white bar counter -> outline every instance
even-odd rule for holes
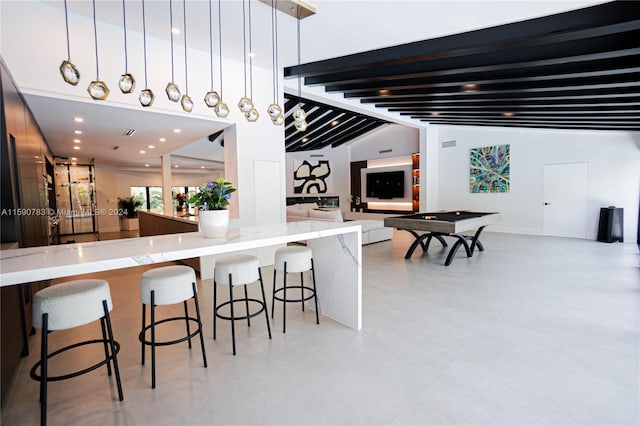
[[[0,250],[0,286],[5,286],[90,273],[203,256],[229,253],[237,251],[303,241],[313,250],[318,292],[319,309],[323,315],[357,330],[362,328],[362,275],[361,226],[357,224],[314,221],[300,221],[290,223],[234,228],[230,228],[227,237],[216,239],[207,239],[197,232],[71,244],[4,250]]]

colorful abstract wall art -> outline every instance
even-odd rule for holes
[[[510,186],[510,144],[476,148],[470,149],[470,192],[475,193],[500,193],[509,192]]]
[[[303,194],[318,193],[323,194],[328,192],[332,183],[331,178],[331,170],[329,161],[321,160],[315,165],[312,164],[305,160],[302,163],[294,162],[294,193],[299,194]]]

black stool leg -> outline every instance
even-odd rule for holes
[[[269,338],[270,339],[272,338],[271,333],[268,315],[267,310],[267,305],[263,283],[262,277],[260,269],[258,269],[259,275],[260,284],[263,301],[265,310],[265,317],[267,325]]]
[[[156,362],[155,337],[155,292],[153,289],[151,292],[151,343],[152,369],[152,389],[155,389],[156,385],[156,374],[155,366],[156,368],[155,360]]]
[[[108,309],[107,301],[103,299],[103,307],[105,315],[104,318],[105,319],[108,332],[108,339],[110,343],[114,371],[115,371],[116,380],[119,397],[119,401],[123,401],[123,393],[119,370],[115,345],[115,341],[114,337]]]
[[[232,339],[233,355],[235,356],[236,355],[235,332],[235,318],[234,311],[233,290],[232,275],[230,272],[229,277],[229,285],[230,305],[232,334]]]
[[[304,284],[304,280],[303,278],[304,272],[300,272],[300,277],[301,295],[301,301],[302,309],[303,313],[305,311],[304,302],[304,287],[303,289]]]
[[[41,356],[41,369],[40,392],[41,414],[40,422],[42,426],[46,425],[47,403],[47,373],[48,375],[47,366],[47,355],[48,347],[47,349],[48,339],[48,314],[44,313],[42,317]]]
[[[217,284],[214,278],[213,291],[213,322],[213,338],[215,341],[216,337],[216,328],[217,308],[218,310],[217,303]]]
[[[276,282],[277,272],[274,265],[273,277],[272,296],[272,303],[271,307],[272,307],[271,313],[271,317],[272,319],[274,318],[275,304],[275,298]]]
[[[108,341],[105,326],[105,321],[104,317],[100,319],[101,331],[102,331],[103,343],[107,368],[108,376],[112,376],[111,363],[109,359],[108,345]]]
[[[314,266],[313,259],[311,259],[311,270],[313,285],[313,290],[314,294],[313,294],[315,306],[317,324],[319,324],[319,316],[318,305],[317,296],[316,283]]]
[[[190,328],[189,321],[188,317],[189,317],[188,313],[187,300],[183,301],[185,316],[186,327],[187,331],[187,335],[190,335]],[[188,341],[188,346],[190,350],[192,347],[191,342],[191,338],[189,338]]]
[[[199,329],[200,339],[203,358],[204,367],[207,368],[207,362],[204,343],[203,332],[203,324],[201,318],[198,299],[197,294],[196,284],[194,281],[192,284],[194,297],[193,295],[195,305],[196,313]],[[215,305],[214,308],[215,310]],[[215,316],[215,311],[214,314]]]
[[[244,288],[245,302],[246,310],[247,322],[249,328],[250,326],[250,314],[249,310],[248,297],[247,286],[246,284],[243,286]]]
[[[145,365],[145,353],[144,332],[146,324],[146,307],[144,303],[142,305],[142,329],[141,327],[142,333],[141,331],[143,338],[139,340],[141,340],[141,365]]]
[[[286,295],[287,285],[287,263],[285,260],[284,264],[283,279],[283,333],[287,332],[286,331],[286,311],[287,299]]]

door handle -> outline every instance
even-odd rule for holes
[[[547,206],[551,204],[552,203],[544,202],[544,205]]]

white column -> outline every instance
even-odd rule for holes
[[[163,213],[167,215],[173,215],[172,195],[171,190],[172,185],[171,172],[171,154],[166,154],[161,157],[162,180],[163,202]]]

